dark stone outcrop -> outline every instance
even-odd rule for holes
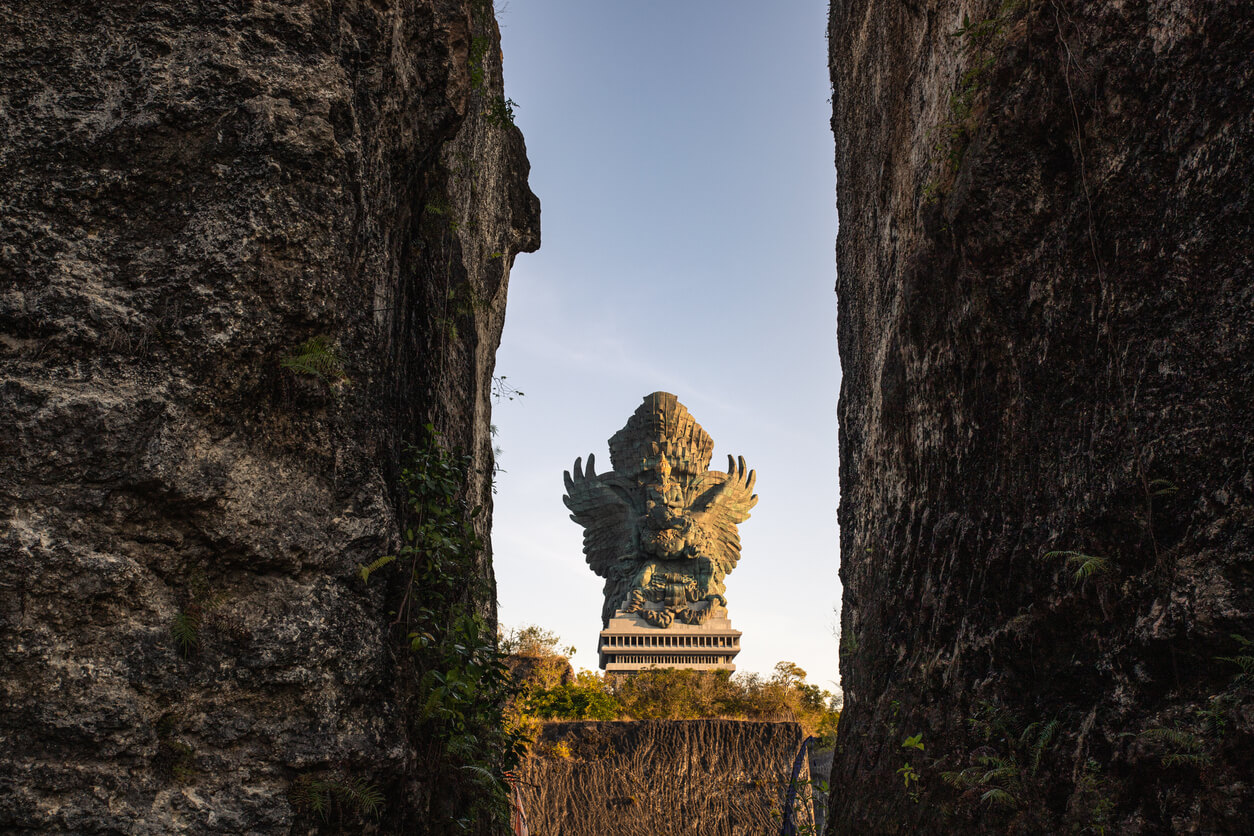
[[[519,788],[531,833],[570,836],[662,836],[694,833],[703,836],[757,836],[779,832],[794,761],[805,734],[798,724],[789,722],[751,722],[718,719],[552,722],[545,725],[531,755],[519,771]],[[796,819],[803,832],[812,831],[809,761],[803,761],[796,791]]]
[[[21,2],[0,7],[0,462],[0,831],[123,834],[438,831],[424,816],[423,740],[411,738],[402,706],[403,656],[391,632],[387,584],[363,585],[356,567],[397,549],[404,450],[428,421],[475,460],[470,499],[490,509],[490,385],[512,259],[538,246],[538,203],[528,189],[525,150],[501,94],[499,35],[485,0],[152,3]],[[364,781],[384,794],[382,820],[318,819],[292,802],[293,786],[309,774]],[[323,378],[282,367],[310,339],[322,339]],[[192,652],[180,653],[171,629],[198,621]]]
[[[1254,820],[1254,705],[1249,674],[1254,633],[1254,211],[1254,6],[1238,0],[905,0],[834,0],[829,29],[839,184],[839,300],[841,480],[842,673],[846,699],[833,775],[830,833],[1081,832],[1127,833],[1247,832]]]

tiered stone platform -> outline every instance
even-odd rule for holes
[[[665,628],[652,627],[635,613],[627,613],[620,609],[611,620],[607,628],[600,633],[599,666],[607,672],[631,672],[652,667],[673,667],[703,670],[735,670],[734,659],[739,652],[741,631],[732,629],[729,617],[725,613],[711,616],[702,624],[696,625],[676,622]]]

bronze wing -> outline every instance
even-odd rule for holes
[[[572,472],[563,472],[566,491],[563,501],[571,512],[571,518],[584,528],[583,550],[588,564],[596,574],[606,579],[603,618],[605,625],[628,593],[631,581],[636,571],[640,551],[638,525],[639,509],[634,507],[632,485],[614,470],[598,476],[595,471],[595,457],[589,454],[586,470],[581,467],[581,459],[577,459]]]
[[[716,574],[720,579],[737,565],[740,554],[740,543],[737,525],[749,519],[751,510],[759,499],[753,491],[756,479],[756,471],[748,470],[743,456],[735,460],[730,454],[728,472],[708,471],[697,480],[693,487],[695,498],[691,506],[694,516],[698,518],[707,540],[708,557],[714,564]]]

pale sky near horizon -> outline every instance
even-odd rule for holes
[[[603,582],[586,566],[581,550],[582,530],[564,508],[562,474],[577,458],[596,453],[599,472],[610,468],[606,442],[651,391],[672,391],[715,440],[712,468],[725,469],[728,454],[742,455],[757,472],[758,506],[741,528],[742,558],[726,581],[731,623],[744,634],[737,669],[768,674],[781,659],[803,666],[811,682],[834,691],[837,681],[838,540],[837,533],[837,364],[835,276],[835,180],[826,61],[826,0],[640,0],[612,3],[589,0],[512,0],[496,4],[502,30],[506,95],[517,102],[516,120],[526,137],[533,190],[542,202],[542,248],[515,261],[497,373],[526,395],[494,407],[501,454],[493,536],[501,622],[508,627],[537,623],[576,647],[575,666],[595,669]]]

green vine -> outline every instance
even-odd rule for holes
[[[515,766],[526,743],[504,729],[503,708],[512,691],[510,675],[496,644],[495,628],[483,611],[493,592],[482,570],[483,545],[474,528],[481,509],[467,498],[472,466],[471,456],[447,450],[435,428],[427,424],[423,443],[410,449],[410,465],[402,472],[401,482],[406,491],[408,511],[402,546],[393,561],[380,559],[359,568],[364,582],[386,566],[400,572],[404,584],[394,621],[412,655],[415,685],[407,710],[413,740],[427,742],[422,767],[428,782],[427,822],[451,822],[450,832],[466,832],[472,825],[503,824],[508,821],[509,799],[503,772]]]

